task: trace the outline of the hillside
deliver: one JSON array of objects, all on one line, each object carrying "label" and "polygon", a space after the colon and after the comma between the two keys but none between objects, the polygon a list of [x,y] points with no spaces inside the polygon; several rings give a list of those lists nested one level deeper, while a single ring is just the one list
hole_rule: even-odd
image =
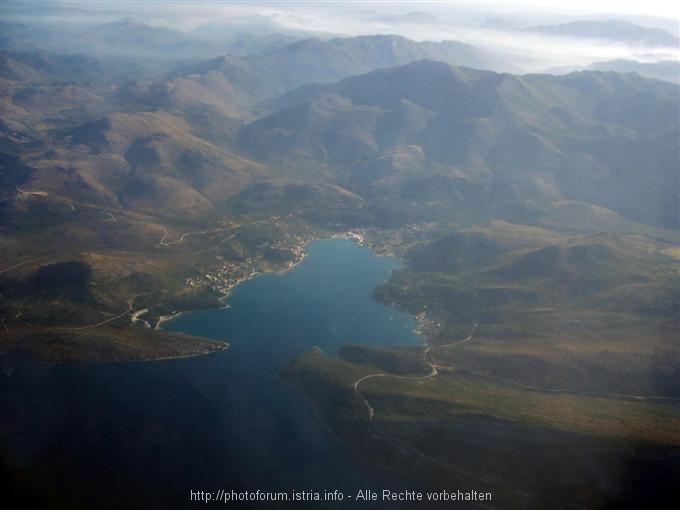
[{"label": "hillside", "polygon": [[569,66],[562,68],[553,68],[546,71],[552,74],[564,74],[582,70],[611,71],[621,73],[636,73],[644,77],[660,80],[676,84],[680,84],[680,63],[676,60],[663,60],[655,62],[643,62],[635,60],[621,59],[595,62],[584,67]]},{"label": "hillside", "polygon": [[[680,477],[678,470],[677,425],[680,418],[676,406],[669,402],[650,402],[568,393],[548,393],[526,387],[512,386],[501,381],[460,370],[455,362],[440,359],[438,349],[434,355],[440,371],[430,378],[414,371],[405,376],[399,363],[389,362],[381,366],[328,356],[318,350],[311,350],[287,364],[280,373],[284,381],[297,387],[311,400],[320,416],[344,442],[371,461],[390,466],[403,476],[435,491],[456,491],[458,487],[473,487],[491,492],[501,502],[489,506],[540,509],[559,505],[566,499],[572,507],[624,506],[646,500],[663,507],[671,504],[674,485]],[[406,360],[410,354],[402,351],[396,354]],[[620,471],[612,468],[623,465],[630,468]],[[379,351],[372,358],[384,360]],[[437,508],[451,507],[446,505],[429,504]],[[652,475],[662,469],[664,477]],[[365,380],[357,391],[356,383]]]},{"label": "hillside", "polygon": [[137,212],[191,222],[202,221],[229,196],[239,191],[247,181],[267,175],[265,167],[224,151],[197,137],[183,120],[164,113],[143,112],[139,113],[115,113],[63,131],[49,143],[35,152],[25,151],[22,158],[33,168],[31,176],[24,184],[29,189],[39,189],[54,198],[82,201]]},{"label": "hillside", "polygon": [[[407,254],[413,269],[426,275],[461,272],[484,276],[471,287],[487,286],[482,295],[496,301],[515,296],[518,302],[542,302],[528,282],[543,288],[581,288],[596,273],[611,307],[619,290],[606,283],[622,275],[597,262],[589,272],[572,262],[578,250],[611,259],[632,270],[621,282],[645,289],[666,295],[667,287],[634,272],[652,259],[630,259],[630,235],[645,236],[657,251],[672,249],[678,191],[677,86],[630,75],[589,71],[562,76],[500,74],[425,60],[345,78],[335,83],[310,84],[258,104],[255,110],[246,112],[250,101],[306,80],[322,79],[435,53],[452,56],[465,48],[450,43],[414,43],[398,37],[377,37],[302,41],[259,56],[197,64],[190,73],[109,85],[57,81],[72,66],[86,65],[81,61],[5,54],[0,68],[4,81],[4,131],[1,174],[4,251],[11,267],[37,256],[66,253],[73,262],[92,252],[125,251],[126,264],[136,268],[135,256],[156,256],[159,250],[181,255],[166,263],[187,280],[189,259],[207,273],[229,266],[228,274],[242,274],[256,267],[280,267],[297,258],[305,238],[361,228],[375,249]],[[504,219],[505,239],[515,236],[513,249],[479,233],[460,231],[496,219]],[[162,283],[162,271],[147,269],[154,287],[171,301],[183,300],[180,281]],[[585,241],[572,247],[569,239],[603,232],[614,234],[624,241]],[[433,244],[431,255],[411,256],[434,240],[443,254],[455,249],[459,258],[444,261]],[[94,315],[110,309],[120,291],[113,289],[110,297],[90,304]],[[522,271],[539,267],[565,281],[555,281]],[[448,289],[428,297],[433,308],[441,296],[460,302]],[[108,268],[112,262],[106,258],[91,261],[95,270]],[[314,63],[320,54],[324,65],[302,72],[308,58]],[[402,305],[418,314],[420,307],[406,304],[413,298],[405,293]],[[215,303],[196,288],[198,302]],[[295,61],[299,72],[282,72]],[[431,288],[457,286],[456,279]]]},{"label": "hillside", "polygon": [[[653,14],[668,10],[657,2],[632,6],[550,5],[432,1],[423,12],[404,2],[185,2],[73,2],[36,0],[2,2],[0,10],[0,477],[6,498],[40,508],[183,508],[218,500],[234,508],[287,508],[594,510],[676,508],[680,474],[680,89],[678,21]],[[421,501],[393,501],[405,492],[424,495]]]},{"label": "hillside", "polygon": [[[241,57],[222,56],[198,63],[179,67],[164,80],[166,88],[173,90],[173,94],[182,95],[191,93],[183,91],[198,90],[203,100],[217,94],[226,94],[227,101],[232,104],[232,108],[247,108],[257,101],[279,95],[305,84],[319,82],[332,82],[345,77],[363,73],[380,68],[391,67],[426,58],[445,61],[454,64],[485,68],[503,68],[504,64],[493,56],[471,46],[454,41],[434,42],[415,42],[400,36],[388,35],[375,35],[325,40],[318,38],[307,38],[264,52]],[[150,101],[147,96],[142,95],[137,101]],[[224,101],[214,101],[210,104],[219,104]],[[170,100],[165,106],[175,104]]]},{"label": "hillside", "polygon": [[516,76],[449,66],[441,62],[421,61],[386,70],[380,70],[327,85],[309,85],[267,103],[267,108],[277,111],[242,128],[239,141],[252,157],[266,161],[276,160],[301,172],[317,167],[336,174],[338,181],[363,194],[388,183],[388,190],[412,197],[415,174],[448,183],[450,199],[473,198],[479,203],[501,207],[504,202],[575,200],[601,205],[634,220],[666,227],[677,227],[678,218],[673,209],[678,195],[678,117],[673,113],[678,107],[678,86],[643,79],[639,76],[597,72],[576,73],[561,77],[542,75]]}]

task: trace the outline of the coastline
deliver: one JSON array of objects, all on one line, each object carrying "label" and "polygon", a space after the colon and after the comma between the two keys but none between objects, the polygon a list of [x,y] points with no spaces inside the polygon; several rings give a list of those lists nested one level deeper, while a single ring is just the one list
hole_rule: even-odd
[{"label": "coastline", "polygon": [[[52,365],[83,364],[111,364],[149,362],[198,357],[225,351],[231,349],[231,344],[227,341],[210,339],[182,334],[178,335],[170,332],[160,332],[170,336],[166,339],[154,338],[140,338],[140,343],[135,345],[142,348],[130,348],[129,342],[122,342],[115,336],[96,337],[88,340],[89,349],[85,350],[85,356],[81,351],[71,352],[60,349],[58,343],[55,349],[36,351],[44,344],[33,344],[30,339],[25,342],[20,339],[0,346],[0,359],[13,359],[35,363],[42,363]],[[70,346],[78,345],[79,340],[75,339],[75,344],[71,341]],[[21,344],[16,348],[17,341]]]},{"label": "coastline", "polygon": [[[213,310],[221,310],[229,308],[229,304],[224,301],[230,297],[233,290],[241,284],[262,275],[271,274],[283,274],[291,270],[305,260],[307,253],[305,250],[299,259],[280,269],[269,271],[254,271],[230,284],[227,290],[217,300],[224,306],[213,308],[207,308]],[[205,309],[189,309],[178,311],[169,315],[161,315],[153,329],[162,331],[161,327],[163,323],[171,321],[187,313]]]},{"label": "coastline", "polygon": [[[326,239],[341,238],[349,239],[354,241],[361,246],[365,246],[373,251],[366,238],[365,234],[355,231],[347,231],[326,236],[312,238],[307,240],[298,247],[298,256],[296,260],[291,261],[282,267],[269,270],[263,270],[253,271],[247,275],[240,278],[228,285],[226,292],[223,292],[217,300],[225,306],[209,309],[218,310],[229,308],[229,304],[224,301],[230,297],[233,290],[239,285],[247,281],[263,275],[272,274],[282,275],[292,270],[306,259],[308,253],[306,246],[310,243]],[[162,324],[170,321],[186,313],[200,310],[198,309],[187,309],[174,312],[169,315],[161,315],[158,319],[153,329],[162,331]],[[395,256],[391,254],[378,253],[374,251],[378,256]]]},{"label": "coastline", "polygon": [[163,323],[171,320],[182,315],[182,314],[192,310],[183,310],[185,311],[180,311],[170,315],[163,315],[159,316],[159,318],[154,328],[154,330],[158,331],[161,330],[160,327]]},{"label": "coastline", "polygon": [[[285,380],[281,375],[281,371],[286,367],[285,363],[276,373],[276,380],[282,384],[296,391],[307,401],[315,420],[329,435],[339,445],[353,455],[358,462],[363,463],[372,460],[365,449],[353,444],[345,438],[342,437],[338,431],[334,429],[330,421],[323,414],[319,405],[309,393],[305,391],[304,387],[294,382]],[[375,462],[374,458],[375,465],[386,472],[398,476],[404,476],[407,472],[384,462]],[[318,346],[314,346],[311,350],[317,350],[323,352]]]},{"label": "coastline", "polygon": [[[324,236],[314,237],[299,245],[295,251],[298,256],[295,260],[290,261],[282,267],[263,270],[253,271],[230,284],[225,292],[217,299],[223,306],[213,308],[180,310],[168,315],[161,315],[153,329],[159,331],[163,331],[163,324],[171,321],[187,313],[202,310],[224,310],[231,306],[226,302],[236,287],[245,282],[266,274],[284,275],[294,269],[306,259],[309,253],[307,249],[308,244],[327,239],[345,239],[350,240],[363,247],[370,249],[376,256],[382,257],[401,258],[393,253],[384,251],[376,251],[374,246],[370,242],[365,232],[352,230]],[[426,315],[426,310],[418,314],[405,313],[414,319],[415,323],[413,333],[421,339],[421,345],[423,349],[427,349],[431,346],[427,332],[427,328],[430,322]],[[394,303],[385,306],[399,310]],[[215,351],[196,354],[196,356],[210,354]],[[195,355],[190,354],[182,357],[191,357]],[[162,360],[167,358],[158,358]]]},{"label": "coastline", "polygon": [[[146,303],[144,308],[127,310],[121,317],[127,317],[129,324],[124,330],[130,328],[129,333],[141,334],[143,329],[152,332],[169,332],[164,329],[165,324],[189,312],[203,310],[222,310],[230,307],[228,300],[234,290],[238,285],[262,275],[271,274],[284,275],[306,260],[309,254],[308,243],[337,238],[345,239],[369,249],[377,256],[395,256],[390,254],[376,252],[371,245],[365,232],[361,230],[349,230],[344,232],[319,232],[307,239],[298,239],[299,243],[291,249],[292,255],[287,261],[281,264],[270,263],[265,259],[248,260],[235,266],[236,274],[241,273],[239,277],[230,281],[226,278],[220,277],[219,273],[207,272],[214,277],[215,286],[220,286],[215,301],[207,304],[208,308],[192,307],[185,309],[176,309],[171,312],[153,317],[150,328],[144,316],[153,312],[154,305]],[[229,347],[226,342],[218,348],[197,349],[196,351],[173,354],[167,354],[160,345],[156,356],[150,351],[148,357],[122,356],[114,355],[107,359],[92,359],[93,362],[108,363],[147,361],[157,361],[206,355]],[[413,330],[415,334],[423,338],[426,346],[427,341],[423,333],[424,325],[419,316],[411,316],[416,319],[417,323]],[[78,359],[66,360],[54,357],[43,361],[54,363],[78,362]],[[260,267],[256,270],[252,267],[257,264]],[[28,359],[37,359],[28,354]],[[91,362],[83,359],[82,362]],[[232,279],[235,274],[231,273]]]},{"label": "coastline", "polygon": [[[189,354],[185,354],[170,356],[162,356],[150,358],[141,359],[137,360],[132,360],[129,362],[142,363],[146,362],[165,361],[199,357],[211,355],[219,352],[223,352],[227,351],[231,349],[231,345],[229,342],[223,341],[224,346],[217,347],[214,349],[203,352]],[[111,363],[123,363],[127,361],[121,361],[115,362],[115,361]]]}]

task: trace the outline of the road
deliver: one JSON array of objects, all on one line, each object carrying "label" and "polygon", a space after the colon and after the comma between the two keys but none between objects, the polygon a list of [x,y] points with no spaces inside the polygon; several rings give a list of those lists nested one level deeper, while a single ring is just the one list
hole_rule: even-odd
[{"label": "road", "polygon": [[[355,393],[367,409],[369,422],[373,429],[390,441],[422,457],[428,457],[424,453],[388,435],[376,422],[374,409],[368,400],[361,392],[359,388],[361,384],[368,380],[383,377],[421,381],[435,377],[444,366],[436,364],[432,356],[433,349],[454,347],[472,341],[479,326],[479,322],[475,322],[469,335],[465,338],[451,343],[432,346],[428,345],[424,351],[424,356],[431,369],[430,373],[422,376],[406,376],[390,374],[384,372],[365,375],[354,382],[352,386]],[[527,390],[558,394],[571,394],[583,396],[610,398],[616,398],[636,400],[651,400],[680,401],[680,398],[674,397],[654,395],[634,395],[614,393],[575,391],[577,390],[543,388],[524,384],[509,380],[494,377],[471,371],[463,370],[465,372],[475,376],[518,387]]]},{"label": "road", "polygon": [[[352,386],[356,395],[360,399],[367,409],[369,422],[373,430],[379,434],[388,441],[394,444],[402,450],[417,456],[429,462],[431,462],[451,468],[457,469],[456,467],[445,463],[438,459],[431,457],[418,449],[391,436],[382,429],[375,419],[375,411],[369,402],[359,389],[360,385],[364,382],[371,379],[383,377],[415,381],[422,381],[430,379],[439,374],[438,365],[436,365],[431,355],[432,346],[427,346],[424,351],[424,356],[430,367],[430,373],[420,376],[408,376],[382,373],[378,373],[366,375],[355,381]],[[476,321],[470,333],[466,338],[452,343],[433,347],[450,347],[471,341],[479,325]]]},{"label": "road", "polygon": [[201,231],[196,231],[183,233],[177,240],[169,242],[166,241],[168,234],[167,230],[163,227],[160,227],[163,233],[163,236],[159,242],[159,246],[169,246],[182,243],[188,236],[195,235],[200,235],[213,233],[222,232],[226,230],[230,230],[237,227],[221,228],[216,229]]},{"label": "road", "polygon": [[0,274],[1,274],[5,273],[29,263],[44,259],[50,256],[51,255],[44,255],[42,256],[36,257],[14,265],[4,269],[0,270]]},{"label": "road", "polygon": [[131,313],[134,306],[134,302],[138,297],[143,295],[150,294],[150,292],[143,292],[135,295],[128,299],[128,307],[126,310],[115,316],[92,325],[81,326],[73,327],[57,327],[45,328],[48,329],[69,330],[72,331],[83,330],[97,328],[106,324],[112,322],[121,318]]},{"label": "road", "polygon": [[465,338],[461,340],[447,344],[435,346],[427,346],[424,351],[424,356],[428,363],[431,370],[428,374],[421,376],[407,376],[383,373],[370,374],[362,377],[355,381],[352,386],[356,394],[364,404],[368,411],[369,422],[374,426],[375,416],[375,411],[368,401],[359,390],[359,386],[367,380],[380,377],[387,377],[417,381],[427,380],[439,374],[438,365],[436,365],[432,357],[431,352],[432,348],[439,348],[456,346],[471,341],[480,323],[475,322],[469,335]]}]

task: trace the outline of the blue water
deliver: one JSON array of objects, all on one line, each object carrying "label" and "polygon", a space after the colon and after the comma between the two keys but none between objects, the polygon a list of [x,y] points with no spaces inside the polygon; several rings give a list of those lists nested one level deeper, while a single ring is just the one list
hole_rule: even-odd
[{"label": "blue water", "polygon": [[250,356],[252,362],[273,368],[316,345],[332,355],[339,346],[348,343],[406,345],[416,345],[422,341],[414,334],[415,320],[408,315],[380,304],[372,298],[372,291],[379,284],[388,279],[391,271],[399,266],[399,259],[377,256],[368,249],[344,238],[334,238],[311,243],[307,248],[308,255],[303,262],[290,271],[280,274],[266,274],[245,282],[237,287],[227,301],[229,309],[200,311],[185,314],[164,325],[164,330],[184,332],[216,339],[227,339],[234,348],[234,356]]},{"label": "blue water", "polygon": [[5,376],[0,376],[0,401],[3,411],[0,421],[0,453],[15,466],[44,472],[46,482],[67,488],[94,505],[134,502],[146,507],[186,507],[190,490],[341,490],[350,493],[358,489],[409,488],[346,449],[316,418],[312,407],[297,390],[278,381],[277,372],[286,362],[316,345],[332,356],[342,344],[411,345],[420,343],[412,317],[374,302],[371,291],[399,265],[398,259],[377,256],[368,249],[346,239],[331,239],[310,243],[305,261],[286,273],[262,275],[238,285],[227,300],[227,309],[189,312],[165,324],[164,329],[230,341],[231,350],[197,358],[146,363],[50,365],[3,360]]}]

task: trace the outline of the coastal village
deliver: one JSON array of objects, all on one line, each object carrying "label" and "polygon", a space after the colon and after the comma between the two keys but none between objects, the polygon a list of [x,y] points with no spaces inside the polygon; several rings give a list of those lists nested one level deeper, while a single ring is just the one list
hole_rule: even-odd
[{"label": "coastal village", "polygon": [[[273,242],[266,242],[253,249],[251,255],[238,260],[224,255],[215,255],[211,261],[203,265],[197,273],[184,278],[186,288],[196,292],[207,290],[216,294],[223,298],[227,297],[234,288],[241,283],[263,273],[282,273],[291,269],[304,260],[306,243],[324,236],[318,232],[306,231],[292,234]],[[408,238],[414,238],[416,233],[407,228],[394,232],[386,231],[382,229],[356,229],[335,234],[331,237],[343,237],[354,241],[361,245],[369,247],[372,251],[385,256],[394,256],[394,246]],[[179,309],[171,313],[157,316],[147,307],[131,311],[128,317],[129,324],[137,327],[159,329],[162,323],[183,312]],[[422,324],[424,320],[418,320]]]},{"label": "coastal village", "polygon": [[[261,247],[260,254],[254,257],[249,257],[242,261],[231,261],[220,255],[216,256],[216,261],[212,266],[208,267],[205,273],[200,275],[187,277],[185,281],[187,286],[193,288],[206,287],[226,297],[236,285],[257,275],[264,272],[286,272],[301,262],[305,255],[305,245],[311,240],[303,236],[293,236],[290,240],[282,241]],[[343,236],[356,241],[360,244],[364,243],[364,236],[362,232],[345,232]]]}]

